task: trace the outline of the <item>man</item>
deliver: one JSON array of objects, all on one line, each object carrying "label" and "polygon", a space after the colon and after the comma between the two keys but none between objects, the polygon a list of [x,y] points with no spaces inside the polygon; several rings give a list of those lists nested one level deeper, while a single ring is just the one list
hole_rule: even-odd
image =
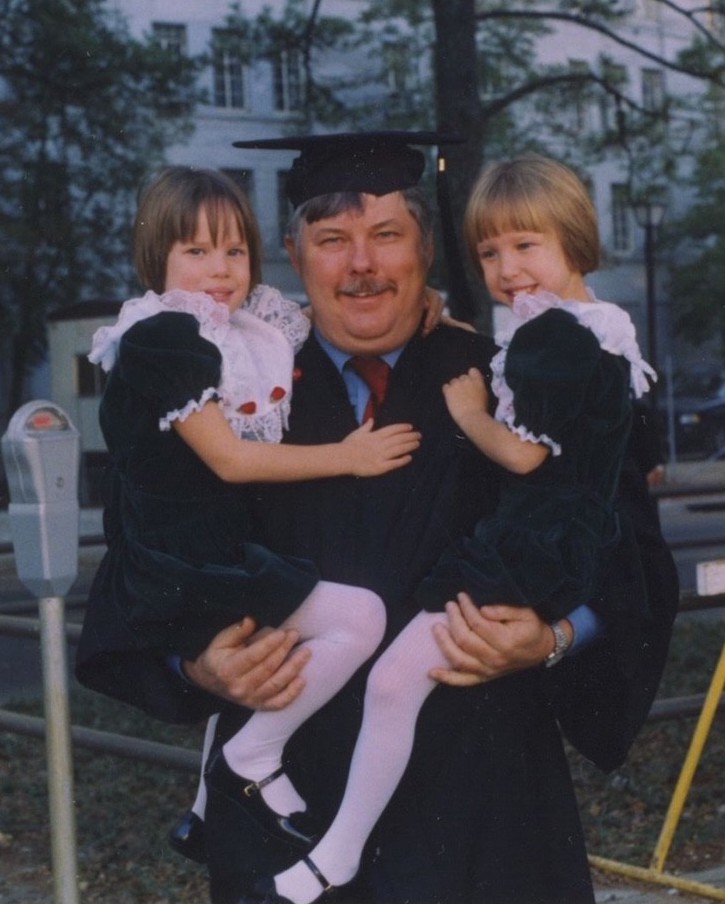
[{"label": "man", "polygon": [[[604,592],[619,603],[619,617],[600,629],[595,643],[585,646],[579,614],[552,629],[531,610],[497,605],[480,611],[464,599],[439,641],[452,666],[421,712],[412,761],[369,846],[360,877],[337,898],[355,904],[414,904],[591,902],[593,897],[577,810],[557,720],[573,743],[605,769],[618,765],[646,714],[657,685],[677,601],[673,568],[637,472],[626,468],[621,513],[623,540]],[[465,533],[496,503],[496,470],[458,433],[446,410],[441,385],[474,365],[485,371],[494,349],[489,339],[443,325],[425,338],[420,333],[426,277],[433,251],[430,222],[418,188],[424,158],[410,143],[434,143],[432,136],[379,135],[330,137],[252,144],[300,149],[287,185],[295,210],[287,247],[312,303],[314,333],[298,357],[289,440],[298,444],[341,440],[361,417],[371,393],[348,363],[351,356],[382,357],[392,368],[388,390],[375,418],[378,425],[410,420],[424,437],[411,465],[393,474],[365,481],[345,478],[260,490],[258,514],[265,542],[277,551],[312,559],[325,579],[368,586],[385,599],[390,637],[414,614],[411,594],[451,540]],[[163,661],[127,651],[110,654],[112,667],[94,686],[107,690],[131,664],[136,670],[135,701],[163,718],[193,718],[219,707],[218,697],[249,707],[279,707],[304,689],[304,650],[285,658],[296,638],[280,631],[247,646],[251,625],[224,631],[195,662],[184,662],[185,684]],[[360,717],[364,673],[296,733],[288,747],[288,773],[312,812],[326,819],[336,811]],[[243,805],[211,784],[205,826],[213,902],[248,901],[251,874],[271,874],[299,857],[270,839],[255,839]],[[245,715],[237,705],[223,711],[217,742],[235,732]]]}]

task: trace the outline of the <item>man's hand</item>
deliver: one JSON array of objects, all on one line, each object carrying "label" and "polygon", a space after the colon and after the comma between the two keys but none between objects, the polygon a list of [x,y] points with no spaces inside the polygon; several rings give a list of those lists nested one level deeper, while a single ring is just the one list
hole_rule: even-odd
[{"label": "man's hand", "polygon": [[439,292],[431,287],[425,287],[425,303],[424,303],[425,315],[422,330],[423,337],[427,336],[441,323],[447,325],[463,329],[472,332],[476,332],[476,327],[469,323],[455,319],[445,313],[445,306],[443,298]]},{"label": "man's hand", "polygon": [[447,602],[448,625],[436,624],[433,629],[440,648],[452,666],[448,669],[435,669],[430,672],[431,678],[444,684],[463,687],[483,683],[513,672],[540,665],[552,651],[554,641],[551,629],[533,609],[500,605],[476,606],[467,594],[459,593],[457,602]]},{"label": "man's hand", "polygon": [[257,710],[278,710],[284,708],[298,696],[305,684],[301,672],[311,656],[310,651],[303,648],[292,651],[299,638],[296,631],[279,629],[262,629],[258,631],[252,618],[247,618],[221,631],[195,661],[183,661],[183,669],[189,680],[204,690],[238,705]]}]

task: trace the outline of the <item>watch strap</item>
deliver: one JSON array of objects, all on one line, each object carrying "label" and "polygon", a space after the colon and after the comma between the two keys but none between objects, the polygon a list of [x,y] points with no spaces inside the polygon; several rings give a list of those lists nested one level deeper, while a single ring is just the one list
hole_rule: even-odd
[{"label": "watch strap", "polygon": [[555,639],[554,649],[545,659],[544,664],[547,668],[552,666],[559,662],[566,653],[572,643],[563,629],[560,622],[549,624]]}]

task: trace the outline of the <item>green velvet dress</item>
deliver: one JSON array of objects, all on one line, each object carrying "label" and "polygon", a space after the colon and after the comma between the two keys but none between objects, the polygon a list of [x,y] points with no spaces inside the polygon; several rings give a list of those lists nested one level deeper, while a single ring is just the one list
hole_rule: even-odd
[{"label": "green velvet dress", "polygon": [[419,589],[418,599],[426,609],[438,610],[460,591],[467,591],[478,604],[502,602],[532,606],[549,621],[561,618],[586,600],[596,607],[603,568],[620,535],[614,500],[631,424],[632,396],[643,391],[648,367],[642,360],[628,315],[612,303],[563,301],[551,295],[517,296],[511,321],[496,341],[502,348],[492,363],[493,389],[499,400],[496,416],[523,440],[544,443],[552,450],[542,465],[525,477],[503,472],[501,497],[494,517],[480,520],[473,534],[449,548]]},{"label": "green velvet dress", "polygon": [[278,625],[301,604],[318,579],[316,569],[307,561],[277,555],[254,541],[247,486],[224,483],[196,455],[170,426],[214,398],[237,434],[248,439],[280,440],[289,404],[295,339],[303,340],[309,327],[298,310],[291,330],[286,319],[294,318],[296,307],[272,290],[256,295],[244,310],[231,314],[207,296],[177,292],[160,298],[151,293],[128,304],[115,328],[107,329],[94,344],[95,359],[112,365],[100,409],[100,423],[111,456],[104,524],[108,548],[91,589],[89,605],[113,608],[126,628],[127,636],[113,643],[193,659],[222,629],[249,614],[261,625]]}]

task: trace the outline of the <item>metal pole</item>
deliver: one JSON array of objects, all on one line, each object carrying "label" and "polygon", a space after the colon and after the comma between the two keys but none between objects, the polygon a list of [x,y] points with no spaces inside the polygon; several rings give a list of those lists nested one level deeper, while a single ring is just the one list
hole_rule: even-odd
[{"label": "metal pole", "polygon": [[650,867],[655,870],[662,870],[698,765],[725,687],[725,645],[724,645],[717,665],[683,765],[670,804],[652,859]]},{"label": "metal pole", "polygon": [[76,841],[76,831],[73,801],[73,780],[67,662],[67,652],[64,619],[64,601],[62,597],[46,597],[39,600],[46,736],[52,861],[56,904],[78,904]]}]

